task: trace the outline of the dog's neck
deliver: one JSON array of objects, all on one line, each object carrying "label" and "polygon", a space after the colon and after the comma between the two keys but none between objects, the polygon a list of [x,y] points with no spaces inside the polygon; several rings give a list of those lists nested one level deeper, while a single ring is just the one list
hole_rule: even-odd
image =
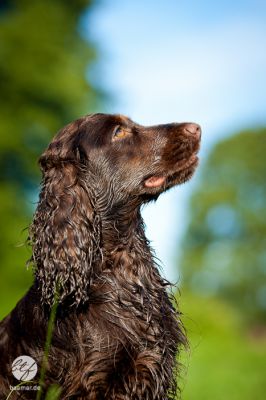
[{"label": "dog's neck", "polygon": [[109,252],[115,251],[117,249],[126,249],[130,252],[133,240],[144,237],[143,221],[140,212],[140,203],[135,199],[133,198],[125,203],[121,201],[113,204],[98,213],[101,225],[101,244],[104,251]]},{"label": "dog's neck", "polygon": [[140,211],[143,200],[139,195],[129,194],[122,188],[117,186],[117,182],[111,180],[107,183],[100,185],[98,180],[104,180],[104,176],[96,179],[97,175],[93,170],[86,178],[83,182],[90,182],[90,186],[87,187],[89,200],[92,213],[92,218],[96,218],[100,235],[99,241],[102,251],[109,253],[118,249],[130,249],[132,243],[136,238],[141,237],[146,241],[143,225],[144,226]]}]

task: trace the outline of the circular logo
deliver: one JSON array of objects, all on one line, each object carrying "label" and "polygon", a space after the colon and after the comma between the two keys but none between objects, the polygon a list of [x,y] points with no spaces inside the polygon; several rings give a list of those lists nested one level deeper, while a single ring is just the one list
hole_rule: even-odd
[{"label": "circular logo", "polygon": [[29,356],[28,356],[23,355],[18,357],[13,361],[12,366],[12,373],[17,380],[24,381],[29,381],[33,379],[37,373],[38,368],[35,360]]}]

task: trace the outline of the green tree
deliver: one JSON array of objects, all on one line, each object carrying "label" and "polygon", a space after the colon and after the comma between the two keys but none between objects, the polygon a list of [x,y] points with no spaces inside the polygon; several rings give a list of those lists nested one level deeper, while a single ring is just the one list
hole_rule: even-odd
[{"label": "green tree", "polygon": [[190,219],[183,243],[183,253],[181,264],[184,285],[194,291],[205,295],[212,294],[218,294],[239,308],[247,318],[257,321],[266,321],[266,158],[266,128],[239,133],[217,144],[209,156],[202,170],[201,181],[190,202]]},{"label": "green tree", "polygon": [[102,92],[86,78],[89,66],[96,60],[97,53],[91,41],[82,37],[80,19],[83,12],[89,12],[92,6],[92,0],[72,0],[68,1],[58,0],[5,0],[0,3],[0,35],[1,39],[0,58],[0,216],[1,223],[0,238],[0,316],[14,304],[14,298],[19,298],[32,279],[30,270],[27,274],[23,266],[31,254],[25,246],[17,247],[18,243],[26,241],[27,231],[21,231],[29,225],[34,206],[33,199],[37,199],[38,182],[40,178],[37,162],[38,157],[57,130],[68,122],[94,110],[102,99]]}]

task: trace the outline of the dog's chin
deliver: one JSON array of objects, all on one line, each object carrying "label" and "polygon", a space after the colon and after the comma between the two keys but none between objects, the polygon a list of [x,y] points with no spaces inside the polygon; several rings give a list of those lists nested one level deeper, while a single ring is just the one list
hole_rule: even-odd
[{"label": "dog's chin", "polygon": [[189,159],[184,165],[182,169],[178,169],[178,170],[172,173],[167,176],[166,185],[166,189],[167,189],[173,186],[182,184],[188,181],[193,175],[198,165],[199,161],[199,160],[196,154],[193,154]]},{"label": "dog's chin", "polygon": [[155,194],[153,195],[159,194],[172,187],[176,185],[179,185],[188,181],[193,175],[197,166],[199,161],[195,152],[189,157],[190,158],[181,164],[179,164],[169,172],[165,172],[161,174],[152,175],[148,177],[144,180],[144,187],[147,194]]}]

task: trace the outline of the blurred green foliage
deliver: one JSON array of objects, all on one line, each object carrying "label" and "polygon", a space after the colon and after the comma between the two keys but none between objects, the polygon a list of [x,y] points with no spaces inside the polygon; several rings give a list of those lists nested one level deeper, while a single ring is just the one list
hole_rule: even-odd
[{"label": "blurred green foliage", "polygon": [[190,221],[182,244],[183,254],[181,265],[184,285],[194,292],[205,296],[216,294],[233,304],[245,315],[247,322],[260,323],[266,322],[266,178],[266,128],[239,133],[217,144],[209,156],[203,168],[200,183],[191,199],[189,214]]},{"label": "blurred green foliage", "polygon": [[[210,155],[204,167],[200,184],[191,200],[189,224],[183,245],[182,272],[185,290],[182,294],[180,307],[184,314],[184,319],[190,342],[191,352],[183,354],[184,369],[182,383],[182,398],[191,400],[224,399],[237,400],[264,399],[266,390],[265,372],[266,368],[266,351],[265,332],[254,328],[245,333],[244,322],[246,317],[256,323],[265,321],[266,295],[266,223],[265,216],[266,182],[265,177],[266,129],[240,133],[218,144]],[[0,35],[1,39],[0,58],[0,197],[0,318],[10,311],[29,286],[32,279],[32,272],[24,269],[31,252],[24,244],[27,237],[27,227],[30,223],[34,208],[33,199],[37,200],[39,175],[37,159],[51,138],[60,127],[83,114],[94,111],[103,98],[101,90],[86,79],[88,68],[98,58],[94,44],[80,36],[80,15],[94,5],[88,0],[3,0],[0,4]],[[57,398],[57,387],[50,390],[49,398]],[[212,295],[219,295],[220,299],[215,299]]]},{"label": "blurred green foliage", "polygon": [[0,58],[0,216],[1,223],[0,236],[0,318],[9,311],[26,290],[32,279],[31,271],[25,272],[25,264],[30,255],[30,250],[23,244],[27,236],[27,230],[23,231],[30,223],[34,207],[33,200],[37,201],[37,190],[40,177],[37,159],[57,130],[70,121],[94,110],[103,98],[101,90],[86,78],[89,66],[97,60],[97,53],[93,44],[82,36],[80,18],[83,12],[88,12],[93,5],[91,0],[72,0],[68,1],[58,0],[5,0],[0,3],[0,35],[1,39]]},{"label": "blurred green foliage", "polygon": [[53,385],[49,387],[47,394],[45,398],[45,400],[59,400],[60,398],[61,389],[57,385]]},{"label": "blurred green foliage", "polygon": [[266,339],[265,332],[255,330],[246,333],[243,323],[243,315],[234,307],[227,302],[212,297],[204,298],[186,291],[182,291],[180,308],[184,314],[183,318],[190,344],[190,351],[183,352],[181,361],[183,365],[182,378],[179,383],[182,391],[181,396],[182,400],[248,400],[253,399],[264,400],[266,391],[266,381],[265,377],[266,365]]}]

